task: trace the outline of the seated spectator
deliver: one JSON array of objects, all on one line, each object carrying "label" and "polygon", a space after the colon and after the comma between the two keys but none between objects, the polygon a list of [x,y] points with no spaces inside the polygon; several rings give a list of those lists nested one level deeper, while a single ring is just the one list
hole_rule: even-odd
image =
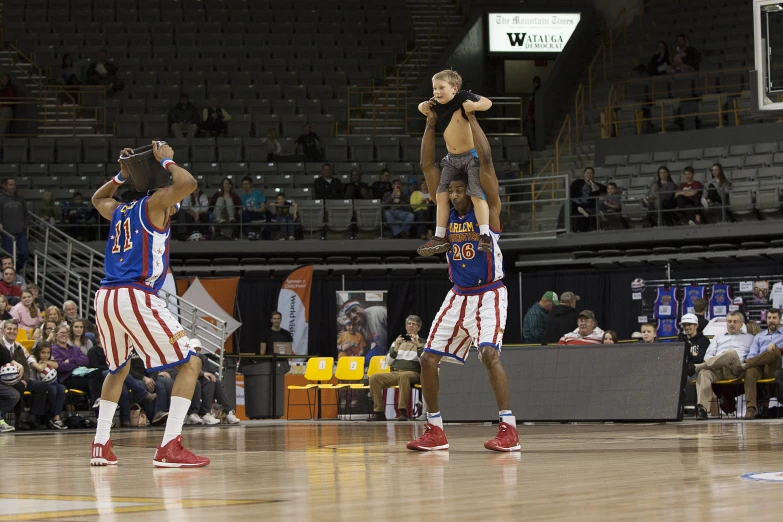
[{"label": "seated spectator", "polygon": [[6,297],[9,303],[14,305],[19,302],[22,292],[20,287],[15,284],[16,272],[13,268],[9,267],[3,269],[1,282],[0,280],[0,293]]},{"label": "seated spectator", "polygon": [[674,220],[672,209],[676,208],[677,203],[674,194],[677,190],[677,186],[672,179],[669,169],[665,166],[660,166],[657,174],[658,178],[651,186],[646,199],[648,211],[648,221],[650,226],[657,226],[660,224],[671,225]]},{"label": "seated spectator", "polygon": [[578,314],[577,327],[574,331],[566,334],[559,340],[558,345],[581,345],[602,344],[604,331],[597,326],[595,315],[591,310],[584,310]]},{"label": "seated spectator", "polygon": [[209,137],[217,137],[221,135],[225,135],[227,131],[227,122],[231,121],[231,116],[218,102],[217,98],[211,98],[208,103],[208,106],[202,110],[202,122],[201,127]]},{"label": "seated spectator", "polygon": [[741,332],[745,317],[739,312],[730,312],[726,317],[726,333],[715,335],[712,339],[704,357],[704,362],[695,364],[697,387],[697,406],[695,415],[697,419],[704,420],[708,419],[707,406],[713,413],[718,414],[713,400],[712,384],[718,380],[731,379],[741,376],[745,360],[754,339],[752,335]]},{"label": "seated spectator", "polygon": [[270,315],[270,319],[271,327],[262,332],[259,351],[260,355],[270,354],[273,353],[274,347],[274,343],[279,342],[293,343],[293,337],[289,331],[281,328],[282,318],[282,314],[278,311],[274,310]]},{"label": "seated spectator", "polygon": [[35,332],[40,332],[37,339],[34,339],[37,341],[54,343],[56,335],[58,324],[51,321],[44,321],[43,325]]},{"label": "seated spectator", "polygon": [[[195,350],[202,363],[202,369],[199,378],[201,386],[201,410],[203,413],[201,417],[205,424],[214,424],[222,422],[229,424],[239,424],[240,422],[230,404],[227,397],[223,383],[215,373],[210,372],[209,369],[215,366],[206,356],[202,351],[202,345],[199,339],[191,337],[190,342],[190,347]],[[216,401],[220,407],[220,412],[216,417],[212,410],[213,401]]]},{"label": "seated spectator", "polygon": [[402,183],[398,180],[394,180],[392,184],[392,190],[384,195],[383,200],[384,208],[384,218],[386,223],[390,226],[394,238],[406,238],[410,237],[411,224],[414,219],[414,215],[409,204],[409,200],[404,194],[402,190]]},{"label": "seated spectator", "polygon": [[562,336],[571,331],[573,325],[577,323],[578,315],[575,309],[576,303],[581,297],[571,292],[567,291],[562,293],[559,299],[559,304],[554,306],[547,316],[545,340],[543,344],[554,344],[558,342]]},{"label": "seated spectator", "polygon": [[599,197],[599,215],[603,223],[607,223],[609,219],[619,219],[620,221],[626,229],[631,227],[622,215],[622,211],[621,196],[618,192],[618,188],[615,182],[609,182],[606,187],[607,193]]},{"label": "seated spectator", "polygon": [[[10,319],[12,319],[12,317],[9,312],[10,312],[11,308],[8,303],[8,301],[4,295],[0,294],[0,322]],[[0,324],[0,330],[2,327]]]},{"label": "seated spectator", "polygon": [[297,152],[304,156],[306,162],[316,162],[323,161],[324,157],[323,150],[323,145],[320,138],[316,133],[312,132],[312,127],[310,123],[305,123],[303,129],[303,134],[298,137],[295,142]]},{"label": "seated spectator", "polygon": [[69,343],[70,333],[70,328],[64,324],[59,326],[56,333],[55,342],[52,346],[52,355],[58,364],[58,382],[64,384],[66,388],[79,390],[88,394],[90,402],[94,408],[98,407],[103,383],[103,375],[98,371],[89,367],[89,359],[79,348]]},{"label": "seated spectator", "polygon": [[642,343],[650,344],[658,342],[656,332],[657,334],[657,328],[655,324],[649,322],[642,325],[640,329],[641,333],[641,337],[637,342]]},{"label": "seated spectator", "polygon": [[242,223],[247,239],[254,240],[263,238],[268,240],[271,235],[267,226],[260,227],[252,225],[252,222],[259,221],[268,222],[268,215],[266,207],[266,198],[261,191],[253,187],[253,179],[249,176],[245,176],[242,181],[243,192],[240,197],[242,208]]},{"label": "seated spectator", "polygon": [[224,178],[222,182],[221,189],[214,194],[209,202],[210,208],[217,232],[216,237],[232,238],[237,237],[237,221],[241,215],[242,203],[241,199],[233,190],[233,183],[230,178]]},{"label": "seated spectator", "polygon": [[557,294],[552,291],[547,291],[543,295],[540,300],[532,305],[526,313],[523,320],[523,342],[529,344],[544,344],[546,337],[546,331],[548,315],[554,307],[560,304]]},{"label": "seated spectator", "polygon": [[362,199],[362,194],[364,189],[368,188],[367,184],[361,181],[362,174],[359,168],[355,167],[351,169],[350,176],[350,182],[344,186],[344,198],[353,200]]},{"label": "seated spectator", "polygon": [[97,335],[97,328],[93,323],[86,319],[79,317],[77,306],[75,302],[71,300],[63,302],[62,313],[63,319],[68,323],[69,327],[77,320],[84,321],[85,331],[88,336],[92,335],[92,339],[95,343],[95,335]]},{"label": "seated spectator", "polygon": [[689,72],[698,71],[700,67],[701,57],[700,52],[690,45],[688,36],[684,34],[680,34],[677,38],[677,46],[673,61],[673,67],[676,72]]},{"label": "seated spectator", "polygon": [[[6,415],[13,411],[22,396],[17,390],[15,385],[12,386],[0,381],[0,434],[14,432],[15,428],[7,424],[5,420]],[[0,342],[0,366],[4,366],[10,364],[17,368],[19,378],[23,377],[23,366],[12,359],[10,351],[3,342]]]},{"label": "seated spectator", "polygon": [[17,92],[15,86],[11,83],[9,74],[2,74],[0,77],[0,136],[8,134],[10,129],[11,123],[14,117],[14,105],[13,103],[17,96]]},{"label": "seated spectator", "polygon": [[682,316],[680,323],[681,328],[685,335],[686,350],[688,350],[687,369],[687,374],[689,379],[694,379],[696,374],[695,365],[702,363],[710,342],[699,329],[699,320],[697,315],[688,313]]},{"label": "seated spectator", "polygon": [[37,207],[37,212],[40,217],[51,225],[53,226],[57,223],[61,216],[61,213],[56,202],[54,201],[52,192],[46,189],[43,193],[42,198]]},{"label": "seated spectator", "polygon": [[117,92],[124,89],[124,81],[117,79],[117,68],[115,64],[107,59],[107,51],[101,48],[98,52],[96,61],[89,66],[86,72],[87,83],[91,85],[104,85],[107,90],[107,95],[111,96]]},{"label": "seated spectator", "polygon": [[[150,420],[150,425],[157,426],[163,424],[167,420],[170,403],[169,391],[172,387],[166,388],[166,377],[158,378],[160,374],[170,375],[164,372],[158,372],[148,373],[143,361],[137,353],[133,351],[129,362],[130,366],[128,377],[125,382],[126,386],[133,390],[134,396],[142,399],[145,413]],[[173,379],[170,384],[173,386]],[[127,419],[130,420],[130,414]]]},{"label": "seated spectator", "polygon": [[757,380],[775,378],[775,372],[781,368],[782,361],[781,352],[783,345],[783,330],[781,330],[781,313],[779,309],[768,309],[766,317],[767,330],[757,334],[754,338],[742,368],[745,372],[744,377],[744,385],[746,404],[746,410],[745,419],[755,419],[758,413],[757,398]]},{"label": "seated spectator", "polygon": [[661,75],[673,72],[668,46],[665,41],[660,40],[657,44],[657,48],[648,65],[647,70],[647,74],[650,76]]},{"label": "seated spectator", "polygon": [[705,207],[718,206],[722,205],[725,200],[728,204],[728,192],[731,188],[731,184],[727,179],[720,163],[714,163],[711,168],[711,179],[708,184],[705,196],[702,200],[702,205]]},{"label": "seated spectator", "polygon": [[[65,386],[55,380],[45,384],[47,391],[47,396],[49,407],[46,413],[48,418],[48,424],[52,429],[64,430],[69,429],[62,423],[61,416],[64,404],[65,394]],[[42,381],[44,372],[50,369],[57,371],[58,363],[51,358],[51,342],[47,341],[43,341],[36,344],[33,349],[32,354],[35,361],[30,363],[31,369],[31,379]]]},{"label": "seated spectator", "polygon": [[416,225],[416,234],[419,239],[424,240],[428,240],[434,233],[434,221],[431,216],[430,208],[431,201],[427,185],[424,179],[420,185],[416,185],[411,193],[410,198],[411,208],[414,214],[414,218]]},{"label": "seated spectator", "polygon": [[605,186],[593,180],[596,171],[591,167],[587,167],[584,171],[583,179],[574,180],[569,187],[569,196],[571,200],[571,209],[572,231],[577,232],[582,232],[594,229],[595,223],[590,217],[595,215],[597,210],[597,204],[599,196],[607,191]]},{"label": "seated spectator", "polygon": [[169,127],[173,136],[180,139],[184,137],[191,139],[195,137],[199,129],[199,124],[202,120],[198,110],[194,104],[190,102],[188,93],[181,93],[178,104],[172,107],[169,112],[168,119]]},{"label": "seated spectator", "polygon": [[373,197],[375,199],[382,199],[385,194],[392,191],[392,186],[390,181],[391,177],[390,171],[384,168],[381,172],[379,180],[373,183],[372,187]]},{"label": "seated spectator", "polygon": [[[2,255],[2,265],[1,267],[3,271],[7,268],[14,268],[13,263],[13,258],[8,255]],[[26,283],[23,277],[17,273],[15,277],[14,284],[20,287],[24,286]]]},{"label": "seated spectator", "polygon": [[75,191],[71,200],[65,202],[62,206],[62,217],[63,223],[70,225],[68,228],[76,239],[82,241],[91,236],[87,227],[97,223],[97,217],[91,206],[83,197],[80,191]]},{"label": "seated spectator", "polygon": [[295,240],[295,225],[298,215],[297,206],[295,202],[286,199],[285,193],[277,193],[275,201],[271,206],[273,211],[272,221],[276,221],[280,227],[279,234],[280,241],[288,238],[288,240]]},{"label": "seated spectator", "polygon": [[24,290],[21,294],[19,303],[12,307],[9,313],[17,322],[20,329],[24,329],[30,331],[30,333],[39,327],[42,323],[41,315],[32,293],[28,290]]},{"label": "seated spectator", "polygon": [[182,202],[182,206],[178,216],[178,220],[180,224],[180,228],[185,233],[181,233],[182,239],[189,239],[194,233],[198,233],[202,239],[208,236],[209,218],[209,201],[206,195],[202,193],[200,183],[195,191],[185,198]]},{"label": "seated spectator", "polygon": [[32,396],[32,405],[26,419],[24,399],[19,401],[15,404],[16,430],[37,429],[46,429],[45,424],[41,423],[42,417],[45,413],[47,388],[42,382],[31,379],[31,363],[37,362],[22,345],[16,342],[18,330],[17,322],[12,319],[4,322],[1,343],[9,352],[12,358],[22,369],[21,380],[13,386],[22,397],[27,390]]},{"label": "seated spectator", "polygon": [[759,323],[755,321],[751,320],[746,323],[746,332],[752,335],[757,335],[762,332]]},{"label": "seated spectator", "polygon": [[314,181],[314,199],[343,199],[343,190],[342,183],[337,179],[333,177],[333,169],[332,165],[328,163],[323,163],[320,177]]},{"label": "seated spectator", "polygon": [[616,332],[612,330],[608,330],[604,332],[604,334],[602,342],[604,344],[618,344],[618,337]]},{"label": "seated spectator", "polygon": [[693,314],[695,314],[698,321],[698,332],[703,333],[705,327],[709,324],[709,320],[706,319],[705,314],[709,303],[707,299],[703,298],[697,298],[693,300]]},{"label": "seated spectator", "polygon": [[520,178],[520,173],[518,169],[516,171],[513,167],[512,164],[509,160],[504,158],[499,162],[496,170],[496,174],[499,180],[516,180]]},{"label": "seated spectator", "polygon": [[677,208],[680,209],[679,217],[681,221],[692,225],[702,223],[702,217],[700,212],[694,212],[688,209],[699,208],[702,197],[703,185],[698,181],[694,179],[695,172],[693,168],[689,166],[683,169],[683,174],[684,180],[678,187],[675,196]]},{"label": "seated spectator", "polygon": [[78,67],[74,65],[73,59],[71,53],[66,53],[62,56],[60,72],[57,81],[58,84],[68,86],[77,86],[82,84],[80,77],[80,71]]},{"label": "seated spectator", "polygon": [[275,157],[282,154],[283,150],[282,144],[278,138],[278,134],[275,129],[269,128],[265,136],[266,144],[268,152],[267,159],[268,162],[273,162],[275,159]]},{"label": "seated spectator", "polygon": [[86,336],[85,327],[85,319],[78,318],[70,324],[70,332],[69,343],[77,347],[86,355],[93,346],[93,341]]},{"label": "seated spectator", "polygon": [[368,378],[374,405],[372,414],[368,417],[367,421],[386,421],[385,406],[383,399],[383,390],[395,386],[399,386],[399,393],[397,408],[399,412],[397,420],[404,421],[410,420],[409,412],[410,392],[414,384],[420,383],[421,366],[420,359],[424,346],[424,339],[417,336],[422,324],[420,317],[413,315],[406,317],[406,334],[398,336],[392,345],[386,358],[387,363],[391,371],[387,373],[377,373]]},{"label": "seated spectator", "polygon": [[22,286],[22,291],[30,291],[36,304],[37,304],[40,310],[43,310],[42,306],[43,300],[40,294],[40,290],[38,286],[34,283],[30,283]]},{"label": "seated spectator", "polygon": [[[133,399],[143,407],[148,418],[152,418],[152,404],[157,398],[156,393],[150,392],[144,384],[134,378],[129,370],[121,388],[120,398],[117,403],[119,411],[120,426],[124,428],[132,427],[131,420],[131,414],[132,408],[131,403],[130,392],[133,391]],[[91,347],[87,355],[89,360],[89,368],[95,368],[104,378],[109,374],[109,369],[106,360],[106,355],[102,347],[96,345]]]}]

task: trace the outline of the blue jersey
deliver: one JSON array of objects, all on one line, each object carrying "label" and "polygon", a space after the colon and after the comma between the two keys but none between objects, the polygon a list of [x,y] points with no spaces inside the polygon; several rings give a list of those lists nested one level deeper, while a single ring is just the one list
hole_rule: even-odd
[{"label": "blue jersey", "polygon": [[498,242],[501,233],[491,230],[492,248],[490,252],[480,252],[477,247],[480,236],[479,226],[472,208],[465,216],[460,217],[453,208],[449,217],[447,238],[451,245],[451,249],[446,253],[449,265],[449,279],[457,286],[463,288],[474,288],[500,281],[504,278],[503,263],[503,257]]},{"label": "blue jersey", "polygon": [[105,276],[100,285],[107,287],[130,286],[144,290],[156,292],[162,288],[169,266],[169,234],[170,222],[162,229],[155,227],[150,221],[147,208],[149,195],[134,202],[119,205],[112,214],[110,234],[105,251]]}]

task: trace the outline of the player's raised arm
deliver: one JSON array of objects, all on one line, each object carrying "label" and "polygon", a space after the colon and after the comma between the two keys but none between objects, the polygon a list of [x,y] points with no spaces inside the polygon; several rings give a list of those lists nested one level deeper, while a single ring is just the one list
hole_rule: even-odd
[{"label": "player's raised arm", "polygon": [[480,163],[480,180],[490,211],[490,226],[498,231],[501,227],[500,218],[501,202],[499,194],[499,185],[493,163],[490,145],[474,114],[469,112],[468,119],[472,131],[474,144]]},{"label": "player's raised arm", "polygon": [[[130,177],[129,173],[124,165],[120,162],[120,172],[111,180],[98,189],[93,195],[91,199],[93,205],[100,215],[106,219],[111,221],[113,212],[119,204],[113,197],[121,185]],[[131,148],[126,148],[121,151],[121,154],[132,154],[133,152]]]},{"label": "player's raised arm", "polygon": [[181,202],[197,188],[198,184],[195,178],[185,169],[173,162],[174,151],[170,146],[164,143],[153,142],[153,153],[155,157],[172,175],[172,184],[156,191],[149,199],[149,206],[151,211],[162,211]]},{"label": "player's raised arm", "polygon": [[438,187],[440,179],[440,172],[435,164],[435,129],[437,118],[435,111],[431,110],[426,113],[427,117],[425,132],[421,143],[420,162],[420,166],[424,174],[426,182],[428,187]]}]

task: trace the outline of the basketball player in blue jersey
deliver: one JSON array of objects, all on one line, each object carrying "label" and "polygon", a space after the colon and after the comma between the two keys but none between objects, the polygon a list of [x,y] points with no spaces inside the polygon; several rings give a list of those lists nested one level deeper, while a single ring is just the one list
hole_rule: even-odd
[{"label": "basketball player in blue jersey", "polygon": [[[501,229],[500,211],[501,207],[497,179],[492,162],[490,146],[474,115],[469,113],[468,118],[480,163],[480,180],[489,205],[491,248],[489,252],[479,252],[480,233],[471,198],[467,193],[467,180],[465,176],[453,178],[447,190],[453,207],[448,221],[448,239],[452,247],[447,253],[450,280],[454,283],[436,317],[421,359],[421,379],[424,397],[429,410],[424,435],[406,445],[408,449],[421,451],[446,450],[449,444],[444,431],[438,403],[439,382],[438,365],[442,361],[464,364],[472,344],[477,347],[480,359],[487,369],[499,409],[500,420],[498,432],[495,438],[484,443],[485,448],[497,451],[519,451],[520,447],[515,418],[510,409],[507,377],[499,359],[507,313],[507,292],[502,280],[504,276],[502,255],[498,242]],[[436,115],[431,110],[427,116],[427,126],[421,145],[421,165],[429,186],[436,186],[438,172],[434,162]]]},{"label": "basketball player in blue jersey", "polygon": [[[191,174],[173,161],[174,151],[164,143],[153,142],[153,155],[171,173],[172,183],[149,193],[136,193],[136,197],[125,203],[119,203],[112,198],[118,189],[131,175],[121,163],[121,171],[92,196],[93,205],[104,218],[111,221],[110,233],[105,252],[105,277],[96,293],[94,306],[97,326],[110,371],[103,384],[96,435],[92,447],[91,466],[117,465],[117,459],[112,450],[110,429],[124,381],[129,371],[131,350],[135,350],[150,371],[158,371],[177,366],[177,376],[173,387],[170,408],[163,440],[153,460],[154,467],[202,467],[210,463],[208,458],[197,456],[182,446],[181,431],[201,369],[200,359],[191,351],[186,333],[157,294],[164,282],[169,264],[170,220],[180,202],[197,188],[197,183]],[[132,149],[124,149],[124,153],[132,153]]]}]

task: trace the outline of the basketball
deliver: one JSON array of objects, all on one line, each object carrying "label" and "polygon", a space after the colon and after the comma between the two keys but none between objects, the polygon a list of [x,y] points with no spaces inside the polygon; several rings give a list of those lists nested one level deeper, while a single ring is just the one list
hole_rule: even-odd
[{"label": "basketball", "polygon": [[0,368],[0,382],[7,385],[12,386],[16,384],[20,379],[18,371],[16,366],[12,363],[8,363]]},{"label": "basketball", "polygon": [[53,383],[56,379],[58,374],[56,369],[52,368],[45,368],[43,372],[40,373],[40,380],[45,383]]}]

